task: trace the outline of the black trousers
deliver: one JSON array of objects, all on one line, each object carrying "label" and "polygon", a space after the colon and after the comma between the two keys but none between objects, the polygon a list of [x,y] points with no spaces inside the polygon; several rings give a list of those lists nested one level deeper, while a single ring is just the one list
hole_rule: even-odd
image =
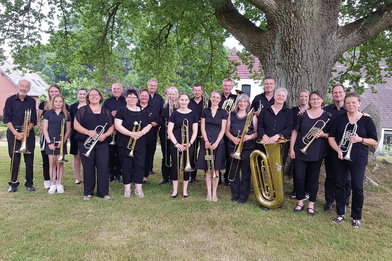
[{"label": "black trousers", "polygon": [[[243,160],[235,160],[231,161],[231,156],[229,163],[232,162],[233,166],[231,167],[231,171],[236,171],[234,181],[230,182],[231,191],[233,199],[238,200],[245,201],[249,198],[251,179],[250,162],[250,158],[251,150],[242,150]],[[238,168],[236,167],[238,163]]]},{"label": "black trousers", "polygon": [[[25,187],[29,187],[33,186],[33,163],[34,159],[35,141],[35,134],[33,130],[31,130],[28,137],[26,142],[27,150],[31,152],[31,154],[23,154],[25,163],[26,171],[26,177]],[[18,179],[18,175],[21,157],[21,153],[14,153],[14,157],[12,169],[11,174],[11,179],[9,185],[16,188],[19,184]],[[15,137],[10,130],[7,130],[8,153],[11,159],[13,153]],[[21,141],[16,140],[15,151],[19,150],[21,145]]]},{"label": "black trousers", "polygon": [[[175,148],[173,143],[170,144],[172,161],[171,176],[171,180],[175,180],[174,181],[178,180],[177,153],[177,148]],[[186,151],[183,151],[185,152],[180,153],[183,166],[185,167],[186,161]],[[189,147],[189,152],[190,162],[192,158],[194,150],[194,146],[193,145]],[[184,172],[184,180],[188,182],[191,172]]]},{"label": "black trousers", "polygon": [[97,185],[97,197],[103,197],[109,194],[109,177],[108,173],[109,155],[109,146],[108,142],[97,143],[91,153],[88,159],[84,154],[88,150],[84,147],[83,142],[78,142],[79,149],[82,163],[83,167],[84,191],[84,195],[93,195],[96,183]]},{"label": "black trousers", "polygon": [[144,173],[144,177],[148,177],[150,172],[152,172],[153,168],[154,157],[156,149],[157,140],[155,139],[154,141],[147,144],[146,143],[145,156]]},{"label": "black trousers", "polygon": [[[192,172],[191,171],[190,175],[193,180],[197,179],[196,178],[197,173],[196,166],[198,160],[199,152],[201,144],[201,140],[202,140],[200,136],[198,135],[194,142],[193,146],[194,146],[193,156],[191,162],[191,166],[196,170]],[[200,134],[200,131],[199,132]]]},{"label": "black trousers", "polygon": [[225,154],[226,156],[226,169],[224,175],[224,179],[227,180],[228,178],[231,163],[231,159],[232,159],[230,155],[229,147],[228,146],[229,140],[225,135],[224,137]]},{"label": "black trousers", "polygon": [[366,166],[367,165],[363,165],[349,161],[343,160],[339,160],[336,164],[336,203],[337,215],[345,215],[345,206],[347,201],[346,196],[346,186],[347,174],[351,172],[352,203],[351,210],[351,217],[356,220],[361,220],[362,215],[362,211],[364,199],[363,184],[365,174]]},{"label": "black trousers", "polygon": [[136,184],[143,184],[143,178],[145,171],[144,165],[146,158],[146,150],[144,147],[134,151],[134,157],[128,157],[130,151],[126,148],[120,147],[119,149],[122,167],[123,184],[126,185],[132,182]]},{"label": "black trousers", "polygon": [[294,183],[296,195],[296,200],[301,200],[305,198],[305,193],[308,192],[309,194],[309,201],[316,202],[319,185],[319,178],[320,170],[322,162],[322,159],[318,161],[306,161],[295,159],[294,162],[295,171],[294,172]]},{"label": "black trousers", "polygon": [[[325,162],[326,177],[324,186],[325,188],[325,200],[327,204],[331,204],[335,201],[336,195],[335,196],[336,186],[336,177],[337,173],[336,166],[339,162],[340,160],[335,156],[331,153],[326,156],[324,163]],[[348,169],[348,173],[345,174],[346,178],[345,188],[346,202],[347,206],[349,204],[349,200],[351,192],[351,176]]]},{"label": "black trousers", "polygon": [[[163,180],[168,181],[169,181],[171,176],[172,168],[175,167],[173,164],[172,156],[170,152],[171,145],[171,141],[168,139],[160,137],[161,145],[162,156],[162,160],[161,171]],[[171,161],[171,167],[167,166]]]},{"label": "black trousers", "polygon": [[42,160],[43,176],[43,177],[45,181],[50,180],[49,169],[49,160],[48,156],[45,151],[41,151]]},{"label": "black trousers", "polygon": [[121,165],[120,161],[119,150],[118,145],[109,145],[109,169],[108,169],[110,177],[110,180],[113,180],[115,178],[119,179],[121,176],[122,175],[121,170]]}]

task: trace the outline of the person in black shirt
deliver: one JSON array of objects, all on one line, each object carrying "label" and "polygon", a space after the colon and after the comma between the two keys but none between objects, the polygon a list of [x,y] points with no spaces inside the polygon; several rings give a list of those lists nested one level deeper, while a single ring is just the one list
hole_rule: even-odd
[{"label": "person in black shirt", "polygon": [[[294,159],[295,163],[295,169],[294,184],[296,196],[298,201],[294,211],[299,212],[304,209],[305,190],[309,193],[309,201],[307,209],[307,213],[311,216],[315,215],[315,205],[319,184],[319,180],[320,168],[327,149],[327,142],[328,134],[324,132],[331,116],[330,114],[322,109],[323,99],[321,95],[318,91],[313,91],[310,95],[310,109],[306,110],[300,117],[294,130],[292,131],[290,143],[290,158]],[[310,129],[317,130],[318,127],[321,130],[312,133],[309,138]],[[310,144],[306,152],[301,151],[307,144]],[[316,138],[312,141],[313,137]]]},{"label": "person in black shirt", "polygon": [[17,87],[17,94],[8,97],[5,103],[3,114],[3,123],[7,125],[7,132],[8,152],[11,159],[11,180],[9,183],[10,186],[8,190],[10,192],[16,192],[19,184],[18,179],[18,175],[21,156],[21,153],[16,153],[21,146],[21,142],[24,138],[24,132],[22,129],[26,111],[31,109],[31,117],[30,121],[28,135],[26,143],[27,149],[31,154],[24,153],[24,157],[26,168],[26,183],[25,181],[26,190],[31,192],[35,190],[33,183],[33,166],[35,143],[35,136],[33,127],[37,122],[36,101],[26,94],[30,91],[31,85],[30,81],[24,80],[20,80]]},{"label": "person in black shirt", "polygon": [[81,176],[81,159],[79,154],[78,145],[76,138],[76,131],[74,128],[73,123],[75,116],[77,112],[80,107],[86,106],[86,102],[87,90],[84,88],[79,88],[77,94],[78,102],[75,103],[70,106],[70,110],[71,124],[72,129],[70,137],[70,152],[73,156],[73,167],[75,178],[75,184],[81,184],[82,181]]},{"label": "person in black shirt", "polygon": [[[362,211],[364,199],[363,184],[365,172],[368,161],[368,156],[369,146],[377,146],[378,141],[376,128],[372,119],[363,115],[359,110],[361,103],[360,96],[354,93],[350,93],[345,98],[345,104],[347,113],[339,116],[333,121],[331,128],[330,135],[328,139],[330,145],[334,151],[334,155],[339,159],[336,163],[335,169],[336,173],[336,189],[335,193],[336,197],[337,217],[332,220],[335,224],[344,221],[346,198],[345,187],[347,171],[348,169],[351,175],[352,197],[351,217],[353,218],[352,225],[355,229],[361,226]],[[344,130],[351,130],[352,134],[347,137]],[[351,159],[346,159],[348,157]]]},{"label": "person in black shirt", "polygon": [[152,128],[147,132],[145,136],[146,144],[146,154],[144,167],[144,171],[143,184],[148,184],[148,177],[150,173],[154,173],[151,170],[153,169],[154,155],[155,151],[158,132],[159,112],[150,105],[148,104],[149,98],[149,94],[147,89],[141,89],[139,97],[139,107],[144,111],[145,111],[148,117],[148,122],[151,122]]},{"label": "person in black shirt", "polygon": [[[45,152],[48,156],[49,160],[50,172],[50,187],[48,191],[49,194],[60,193],[64,193],[64,188],[62,184],[62,181],[64,173],[64,162],[58,162],[59,158],[67,153],[66,146],[66,142],[71,132],[71,121],[68,111],[66,110],[64,98],[60,95],[56,95],[52,98],[51,105],[51,109],[45,112],[44,117],[44,124],[43,128],[44,136],[46,143],[45,148]],[[65,136],[61,137],[61,128],[64,120],[65,125],[64,128],[64,135]],[[60,155],[60,149],[63,145],[63,155]]]},{"label": "person in black shirt", "polygon": [[[167,131],[171,142],[171,149],[172,163],[173,165],[171,178],[173,186],[173,191],[171,195],[172,198],[177,197],[178,191],[178,174],[179,168],[185,167],[187,155],[189,152],[189,160],[193,157],[194,147],[193,145],[197,135],[198,121],[197,114],[188,108],[190,100],[188,94],[182,93],[179,97],[177,108],[170,116]],[[183,198],[188,197],[188,190],[189,172],[184,172],[183,189]],[[186,134],[188,138],[182,136],[182,129],[183,125],[187,126]],[[181,154],[180,159],[181,162],[178,162],[177,155]]]},{"label": "person in black shirt", "polygon": [[252,109],[253,107],[255,111],[255,115],[258,117],[263,109],[269,108],[275,102],[274,99],[274,93],[276,86],[276,79],[270,76],[266,76],[264,80],[264,92],[256,96],[255,97],[252,102],[251,107]]},{"label": "person in black shirt", "polygon": [[[257,117],[253,116],[252,122],[249,127],[248,131],[244,137],[243,142],[244,142],[241,154],[242,159],[238,160],[230,157],[230,177],[234,177],[233,181],[230,182],[232,196],[231,200],[241,203],[245,203],[248,198],[250,191],[250,154],[255,148],[255,140],[257,137],[257,132],[255,132],[257,125]],[[250,106],[249,96],[246,94],[241,94],[238,99],[238,102],[234,111],[230,113],[227,122],[225,134],[228,137],[229,141],[228,147],[230,152],[234,152],[241,139],[241,135],[245,126],[246,121]]]},{"label": "person in black shirt", "polygon": [[[111,113],[114,118],[118,110],[126,106],[126,102],[124,97],[122,96],[123,92],[123,87],[121,83],[114,83],[112,86],[112,96],[104,101],[103,107],[108,109]],[[120,165],[119,153],[117,144],[111,143],[109,147],[109,169],[110,181],[122,182],[121,163]],[[116,139],[116,135],[114,132],[111,139]]]},{"label": "person in black shirt", "polygon": [[117,138],[119,149],[122,166],[123,181],[124,187],[124,197],[130,197],[131,193],[131,183],[135,183],[135,195],[140,198],[144,198],[144,194],[142,188],[144,173],[144,165],[146,157],[146,135],[150,130],[152,126],[148,114],[148,110],[143,110],[137,106],[138,100],[137,90],[131,89],[127,91],[126,98],[127,106],[119,110],[116,115],[115,124],[116,128],[119,133]]},{"label": "person in black shirt", "polygon": [[160,185],[165,184],[169,182],[172,171],[173,165],[173,160],[171,156],[170,150],[171,146],[171,142],[168,136],[167,129],[168,124],[170,116],[174,112],[175,108],[179,95],[178,89],[174,86],[168,86],[165,91],[166,100],[160,111],[160,125],[159,134],[161,146],[162,156],[161,173],[162,171],[162,179],[159,183]]},{"label": "person in black shirt", "polygon": [[196,167],[198,169],[205,170],[205,178],[207,190],[207,201],[218,201],[217,193],[217,189],[219,178],[212,178],[214,174],[208,170],[207,163],[205,159],[206,149],[209,149],[213,151],[214,163],[214,168],[212,171],[219,177],[219,170],[225,169],[225,158],[226,158],[223,138],[225,133],[227,121],[227,112],[224,110],[219,108],[218,106],[221,99],[221,94],[217,91],[213,91],[211,94],[211,108],[206,108],[202,111],[201,122],[201,130],[203,141],[201,144],[198,160]]},{"label": "person in black shirt", "polygon": [[[76,138],[78,141],[79,149],[83,166],[84,190],[84,200],[89,200],[93,194],[95,186],[97,182],[97,196],[106,199],[110,199],[109,192],[109,177],[108,173],[109,149],[109,138],[114,130],[113,117],[110,111],[99,104],[103,102],[103,97],[100,91],[95,88],[91,88],[87,95],[87,106],[80,107],[77,112],[74,121],[74,129],[78,132]],[[89,157],[86,156],[87,151],[91,151]],[[102,132],[102,135],[98,137],[98,133]],[[87,140],[92,140],[87,144],[85,144]],[[93,143],[96,141],[95,146]]]}]

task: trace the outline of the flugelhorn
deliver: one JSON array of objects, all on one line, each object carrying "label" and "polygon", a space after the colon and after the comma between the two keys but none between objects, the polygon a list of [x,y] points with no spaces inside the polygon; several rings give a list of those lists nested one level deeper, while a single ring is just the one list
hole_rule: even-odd
[{"label": "flugelhorn", "polygon": [[[130,157],[134,157],[134,151],[136,144],[137,140],[130,136],[127,147],[130,151],[128,155]],[[134,127],[132,128],[132,132],[139,132],[141,128],[141,121],[137,122],[136,120],[134,123]]]},{"label": "flugelhorn", "polygon": [[68,162],[69,161],[65,159],[64,149],[65,143],[65,138],[64,140],[65,132],[66,120],[64,117],[61,124],[61,128],[60,141],[60,155],[58,159],[57,158],[57,162],[62,163]]},{"label": "flugelhorn", "polygon": [[99,140],[99,138],[103,135],[105,131],[105,126],[106,128],[107,124],[106,122],[104,126],[100,125],[99,125],[93,130],[98,133],[97,134],[95,138],[88,137],[84,143],[84,147],[88,150],[86,153],[82,154],[88,158],[89,158],[92,151]]},{"label": "flugelhorn", "polygon": [[27,148],[27,139],[29,136],[29,131],[30,133],[29,126],[31,122],[31,109],[27,109],[25,112],[24,116],[24,120],[22,128],[22,132],[24,133],[23,139],[21,142],[21,148],[20,146],[19,150],[15,151],[15,153],[27,154],[31,154],[31,153]]},{"label": "flugelhorn", "polygon": [[301,152],[305,154],[307,154],[307,151],[310,146],[314,141],[316,138],[317,134],[321,132],[325,127],[330,120],[329,118],[327,121],[319,120],[316,121],[312,127],[302,139],[302,141],[305,146],[304,148],[300,149]]},{"label": "flugelhorn", "polygon": [[350,159],[352,147],[353,144],[350,139],[351,139],[352,135],[353,137],[356,133],[357,127],[357,123],[352,123],[348,122],[345,127],[343,135],[339,144],[339,147],[342,152],[345,153],[344,160],[345,160],[351,161],[351,157]]}]

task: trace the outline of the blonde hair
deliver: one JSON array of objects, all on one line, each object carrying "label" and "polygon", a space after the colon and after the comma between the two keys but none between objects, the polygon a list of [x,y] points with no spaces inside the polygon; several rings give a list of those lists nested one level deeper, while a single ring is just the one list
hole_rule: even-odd
[{"label": "blonde hair", "polygon": [[183,92],[182,94],[181,92],[176,102],[175,107],[177,109],[181,108],[180,107],[179,100],[180,97],[184,95],[188,97],[189,101],[190,99],[190,98],[189,94]]},{"label": "blonde hair", "polygon": [[[59,95],[63,94],[62,93],[60,86],[57,84],[51,84],[49,87],[47,92],[48,92],[47,100],[45,101],[44,110],[51,110],[52,108],[52,98],[50,96],[50,89],[55,88],[59,91]],[[56,94],[55,96],[57,96]]]},{"label": "blonde hair", "polygon": [[66,108],[66,105],[65,100],[63,96],[59,94],[58,94],[54,96],[51,100],[50,104],[51,108],[50,110],[54,111],[55,110],[54,107],[54,102],[55,98],[60,97],[62,99],[63,103],[61,110],[61,112],[63,112],[65,116],[66,119],[68,115],[68,112]]},{"label": "blonde hair", "polygon": [[173,92],[175,95],[175,99],[174,104],[176,103],[179,97],[179,92],[177,88],[178,87],[172,86],[167,86],[165,90],[165,97],[166,95],[165,101],[163,107],[163,108],[167,108],[169,104],[170,101],[167,94],[170,92]]},{"label": "blonde hair", "polygon": [[238,113],[239,109],[239,102],[241,99],[245,99],[248,103],[248,105],[246,109],[246,113],[248,113],[250,110],[250,99],[248,94],[244,93],[243,93],[237,98],[238,100],[238,101],[234,110],[235,113]]}]

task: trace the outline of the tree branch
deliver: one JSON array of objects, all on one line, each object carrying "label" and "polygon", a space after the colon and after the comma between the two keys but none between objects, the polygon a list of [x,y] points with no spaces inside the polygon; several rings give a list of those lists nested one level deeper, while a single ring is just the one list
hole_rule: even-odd
[{"label": "tree branch", "polygon": [[344,26],[340,27],[338,30],[338,36],[341,43],[339,46],[338,53],[339,56],[349,49],[359,45],[374,37],[381,32],[391,27],[392,27],[392,4],[389,4],[375,11],[364,17]]},{"label": "tree branch", "polygon": [[249,4],[250,3],[259,9],[265,12],[266,13],[274,13],[278,8],[276,2],[277,1],[271,0],[248,0]]}]

